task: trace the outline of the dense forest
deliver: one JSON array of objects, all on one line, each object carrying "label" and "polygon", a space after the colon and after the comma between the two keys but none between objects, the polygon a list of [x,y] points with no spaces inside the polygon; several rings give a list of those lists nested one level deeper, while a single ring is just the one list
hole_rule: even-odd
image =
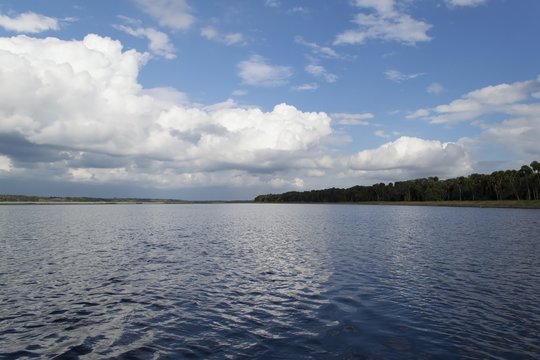
[{"label": "dense forest", "polygon": [[385,184],[380,183],[369,186],[356,186],[345,189],[334,188],[301,192],[296,191],[277,194],[260,195],[255,198],[254,202],[361,202],[384,201],[407,201],[411,202],[432,201],[455,201],[516,200],[539,200],[540,184],[540,165],[539,161],[534,161],[529,165],[524,165],[518,170],[496,171],[490,174],[472,174],[468,176],[441,180],[437,177],[422,178]]}]

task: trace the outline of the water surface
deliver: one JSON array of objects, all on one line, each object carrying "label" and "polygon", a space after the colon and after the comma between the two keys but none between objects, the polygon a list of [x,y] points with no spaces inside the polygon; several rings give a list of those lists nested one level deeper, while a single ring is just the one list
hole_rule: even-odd
[{"label": "water surface", "polygon": [[433,358],[535,358],[540,352],[540,210],[339,205],[224,204],[220,205],[104,205],[0,206],[0,358],[82,358],[159,359],[198,358],[382,359]]}]

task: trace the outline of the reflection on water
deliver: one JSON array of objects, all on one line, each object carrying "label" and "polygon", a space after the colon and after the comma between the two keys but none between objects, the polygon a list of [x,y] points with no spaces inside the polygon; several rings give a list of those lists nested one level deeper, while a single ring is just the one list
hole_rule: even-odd
[{"label": "reflection on water", "polygon": [[466,209],[420,207],[244,204],[230,205],[1,206],[0,216],[0,358],[42,357],[77,358],[315,358],[534,358],[540,351],[540,274],[538,234],[540,227],[540,213],[534,210]]}]

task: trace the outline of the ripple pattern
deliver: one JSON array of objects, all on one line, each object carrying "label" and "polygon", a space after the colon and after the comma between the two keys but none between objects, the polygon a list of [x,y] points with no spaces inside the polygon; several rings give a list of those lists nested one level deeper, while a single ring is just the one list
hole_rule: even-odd
[{"label": "ripple pattern", "polygon": [[324,359],[535,358],[540,352],[540,279],[539,246],[540,212],[536,210],[407,207],[391,206],[228,204],[220,205],[126,205],[0,206],[0,358],[89,359],[216,359],[231,358]]}]

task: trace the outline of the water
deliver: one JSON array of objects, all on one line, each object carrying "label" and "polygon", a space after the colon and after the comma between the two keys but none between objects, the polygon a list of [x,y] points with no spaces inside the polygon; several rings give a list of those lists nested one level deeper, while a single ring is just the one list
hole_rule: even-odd
[{"label": "water", "polygon": [[381,206],[244,204],[240,205],[118,205],[0,206],[0,359],[28,358],[85,359],[107,358],[133,359],[232,358],[325,359],[536,358],[540,352],[540,211],[528,210]]}]

